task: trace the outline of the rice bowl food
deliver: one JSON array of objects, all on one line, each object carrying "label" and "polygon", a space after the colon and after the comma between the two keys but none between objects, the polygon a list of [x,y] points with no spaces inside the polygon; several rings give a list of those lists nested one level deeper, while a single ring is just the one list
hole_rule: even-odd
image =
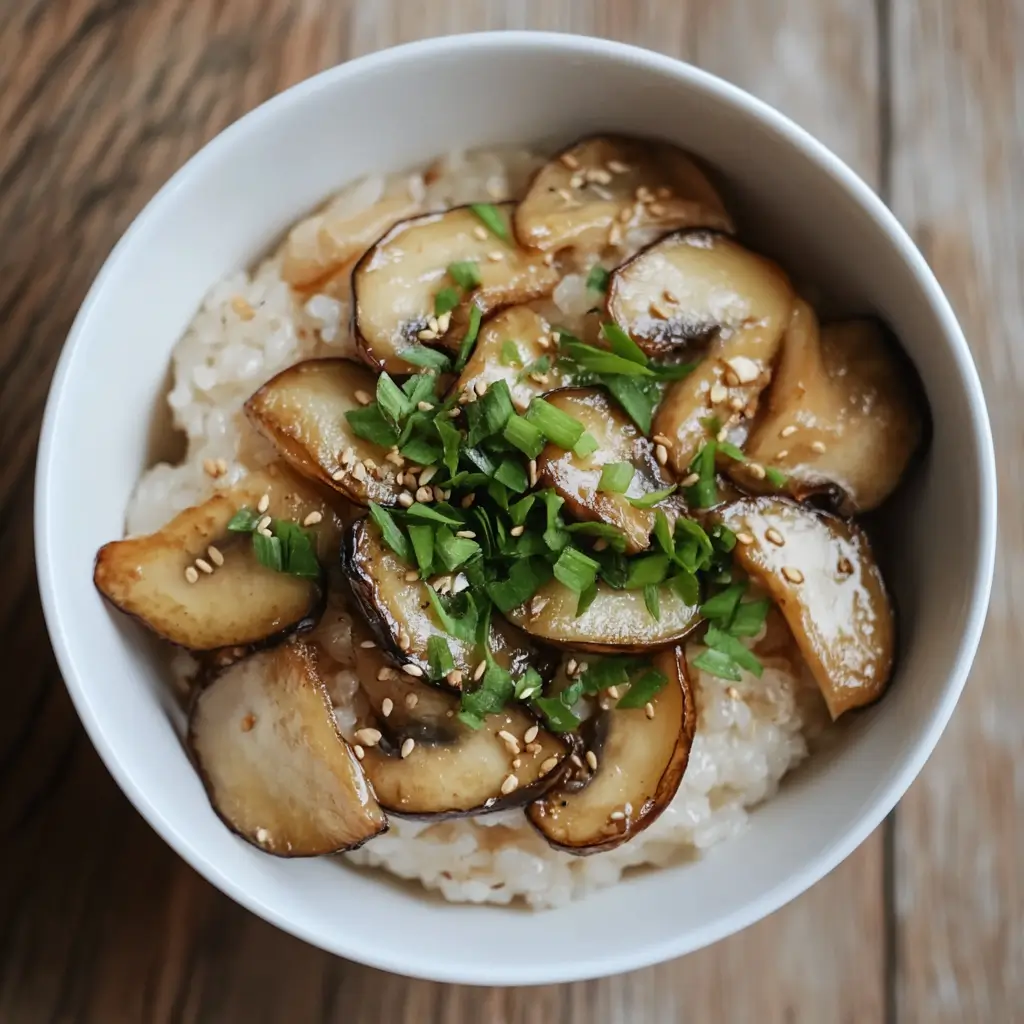
[{"label": "rice bowl food", "polygon": [[686,860],[744,829],[748,809],[771,797],[785,776],[834,730],[833,720],[881,697],[893,671],[893,606],[857,517],[887,500],[922,443],[926,413],[913,370],[885,328],[870,319],[823,325],[780,268],[743,247],[710,175],[676,147],[648,140],[598,135],[552,155],[512,149],[450,154],[421,169],[355,181],[294,229],[271,256],[215,285],[175,350],[168,404],[187,445],[182,460],[148,469],[126,510],[126,539],[103,547],[95,576],[103,595],[171,642],[173,681],[189,711],[189,744],[215,809],[233,830],[268,853],[289,856],[333,854],[419,882],[450,900],[555,906],[617,881],[626,869]]}]

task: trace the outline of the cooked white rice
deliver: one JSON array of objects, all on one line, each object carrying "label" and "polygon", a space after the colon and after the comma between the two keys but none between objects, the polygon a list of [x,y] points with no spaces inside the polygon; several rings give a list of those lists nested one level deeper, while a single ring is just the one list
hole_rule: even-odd
[{"label": "cooked white rice", "polygon": [[[625,869],[645,864],[662,865],[689,857],[737,834],[747,823],[747,809],[773,795],[784,775],[807,755],[807,738],[824,720],[822,701],[800,667],[779,658],[767,660],[763,676],[730,684],[690,667],[697,691],[699,719],[688,767],[676,797],[657,821],[635,839],[613,851],[580,859],[551,849],[527,823],[521,810],[432,824],[392,818],[390,830],[347,858],[352,863],[381,867],[403,878],[416,879],[453,901],[508,903],[518,898],[537,908],[558,905],[598,887],[614,884]],[[302,301],[283,279],[281,250],[249,272],[238,271],[214,287],[173,353],[173,386],[167,398],[175,423],[188,440],[183,462],[153,466],[140,480],[127,512],[128,533],[152,532],[177,513],[273,459],[274,452],[248,425],[240,408],[253,391],[281,369],[311,356],[355,354],[348,329],[351,310],[347,273],[333,279],[324,292]],[[425,170],[386,178],[377,175],[349,185],[321,212],[350,214],[403,190],[421,210],[518,196],[542,157],[523,151],[491,151],[451,155]],[[355,719],[349,707],[359,684],[352,669],[351,626],[345,606],[334,600],[313,636],[338,663],[327,680],[342,731],[350,731]],[[585,285],[586,266],[565,277],[552,296],[559,323],[571,327],[591,304]],[[179,682],[189,670],[190,659],[178,655],[171,666]],[[215,480],[203,467],[222,458],[229,471]],[[315,230],[315,217],[295,227],[293,236]],[[687,652],[690,661],[702,648],[692,644]],[[633,249],[645,240],[634,237],[626,243]]]}]

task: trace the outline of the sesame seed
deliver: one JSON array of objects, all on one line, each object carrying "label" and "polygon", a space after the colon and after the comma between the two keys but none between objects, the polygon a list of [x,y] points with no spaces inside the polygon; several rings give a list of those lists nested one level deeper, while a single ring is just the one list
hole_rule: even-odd
[{"label": "sesame seed", "polygon": [[555,254],[552,252],[548,252],[542,257],[542,261],[544,265],[549,266],[553,265],[555,258]]},{"label": "sesame seed", "polygon": [[534,725],[528,728],[524,734],[524,742],[528,744],[534,741],[539,732],[539,725]]},{"label": "sesame seed", "polygon": [[312,526],[318,524],[322,521],[323,517],[321,511],[313,510],[303,520],[303,526]]},{"label": "sesame seed", "polygon": [[577,754],[574,753],[570,755],[570,760],[576,767],[581,768],[583,767],[583,763]]},{"label": "sesame seed", "polygon": [[756,362],[748,357],[740,355],[728,359],[726,363],[738,379],[738,382],[744,384],[750,383],[756,380],[760,374],[760,370]]},{"label": "sesame seed", "polygon": [[740,694],[738,690],[735,686],[731,685],[726,688],[726,693],[729,698],[733,700],[737,700],[740,699]]},{"label": "sesame seed", "polygon": [[375,641],[371,640],[365,640],[360,642],[360,647],[363,649],[374,649],[377,645]]},{"label": "sesame seed", "polygon": [[655,710],[653,705],[650,701],[645,704],[645,714],[648,719],[653,719],[655,716]]},{"label": "sesame seed", "polygon": [[586,179],[585,175],[582,173],[576,173],[570,179],[569,186],[573,189],[581,189],[585,183]]},{"label": "sesame seed", "polygon": [[221,551],[215,545],[210,545],[207,550],[208,555],[210,560],[215,566],[219,567],[223,565],[225,560]]},{"label": "sesame seed", "polygon": [[726,401],[728,397],[728,392],[725,386],[720,382],[716,382],[711,388],[709,394],[709,399],[712,404],[720,404]]},{"label": "sesame seed", "polygon": [[428,328],[436,334],[439,332],[440,326],[437,317],[430,317],[428,321]]},{"label": "sesame seed", "polygon": [[487,664],[486,660],[482,660],[475,668],[473,674],[473,680],[478,681],[482,678],[487,668]]},{"label": "sesame seed", "polygon": [[365,391],[359,388],[355,393],[356,400],[362,405],[369,405],[372,399],[370,395]]},{"label": "sesame seed", "polygon": [[415,747],[415,741],[412,737],[408,737],[404,741],[401,747],[401,756],[404,760],[411,754]]},{"label": "sesame seed", "polygon": [[256,723],[256,718],[252,713],[248,713],[243,718],[241,722],[241,730],[244,732],[248,732],[252,730]]},{"label": "sesame seed", "polygon": [[729,407],[734,412],[740,412],[744,407],[744,402],[742,398],[738,396],[734,396],[729,401]]},{"label": "sesame seed", "polygon": [[535,459],[531,459],[529,463],[529,478],[531,486],[536,486],[538,479],[537,463]]},{"label": "sesame seed", "polygon": [[654,435],[652,439],[656,444],[667,445],[671,444],[671,439],[667,436],[663,434],[659,433]]},{"label": "sesame seed", "polygon": [[596,754],[591,750],[586,751],[586,762],[592,771],[596,771],[598,766],[598,760]]},{"label": "sesame seed", "polygon": [[496,262],[502,261],[504,258],[504,253],[498,250],[493,250],[487,253],[487,257],[489,261]]},{"label": "sesame seed", "polygon": [[625,815],[623,811],[617,810],[612,812],[609,816],[610,820],[615,821],[620,821],[624,819]]},{"label": "sesame seed", "polygon": [[476,238],[482,241],[486,241],[488,237],[486,229],[482,225],[478,225],[473,228],[473,233]]},{"label": "sesame seed", "polygon": [[417,694],[411,693],[405,697],[405,704],[408,709],[413,709],[417,704],[419,699]]},{"label": "sesame seed", "polygon": [[424,412],[428,412],[434,410],[434,405],[424,400],[417,403],[417,407],[419,411]]},{"label": "sesame seed", "polygon": [[511,761],[512,768],[517,770],[521,768],[522,764],[522,760],[520,757],[516,757]]},{"label": "sesame seed", "polygon": [[255,316],[255,311],[251,304],[242,295],[235,295],[231,301],[231,306],[235,313],[244,321],[252,320]]},{"label": "sesame seed", "polygon": [[567,203],[573,203],[574,201],[571,192],[565,188],[559,188],[556,193]]},{"label": "sesame seed", "polygon": [[667,464],[668,458],[668,450],[664,444],[658,443],[655,448],[655,457],[659,465],[664,466]]},{"label": "sesame seed", "polygon": [[460,502],[461,508],[466,509],[470,508],[473,504],[476,497],[475,493],[469,493],[462,498]]},{"label": "sesame seed", "polygon": [[779,461],[786,459],[788,457],[789,453],[788,449],[783,449],[777,453],[776,459]]},{"label": "sesame seed", "polygon": [[451,419],[457,418],[460,414],[461,410],[457,407],[453,407],[453,408],[449,410],[447,415]]},{"label": "sesame seed", "polygon": [[405,571],[404,578],[406,582],[415,582],[419,577],[419,573],[414,570]]},{"label": "sesame seed", "polygon": [[486,393],[488,386],[487,382],[479,380],[474,384],[474,389],[477,395],[482,397]]},{"label": "sesame seed", "polygon": [[342,453],[341,458],[342,465],[348,466],[352,465],[356,460],[355,452],[353,446],[347,446]]},{"label": "sesame seed", "polygon": [[374,746],[379,742],[382,737],[382,733],[378,729],[368,727],[359,729],[355,732],[355,736],[358,741],[366,746]]},{"label": "sesame seed", "polygon": [[420,475],[420,479],[419,481],[421,485],[427,485],[435,477],[438,471],[438,467],[434,466],[430,466],[423,470],[423,471]]},{"label": "sesame seed", "polygon": [[519,742],[515,736],[506,730],[501,730],[496,734],[503,742],[511,754],[519,754],[520,748]]},{"label": "sesame seed", "polygon": [[395,670],[387,666],[383,666],[378,670],[377,677],[378,681],[385,681],[393,679],[396,677]]},{"label": "sesame seed", "polygon": [[617,700],[620,696],[620,691],[616,685],[613,685],[606,688],[606,691],[609,697]]},{"label": "sesame seed", "polygon": [[441,335],[445,334],[448,330],[451,324],[452,314],[450,310],[438,317],[438,333]]},{"label": "sesame seed", "polygon": [[766,471],[764,467],[758,463],[752,462],[748,464],[748,469],[751,475],[758,480],[763,480],[766,475]]},{"label": "sesame seed", "polygon": [[645,186],[638,186],[634,192],[636,200],[642,203],[647,203],[653,200],[654,197],[650,190]]},{"label": "sesame seed", "polygon": [[797,568],[789,566],[784,566],[781,571],[786,580],[794,584],[801,584],[804,580],[804,574]]},{"label": "sesame seed", "polygon": [[273,536],[269,528],[258,528],[256,532],[270,540]]},{"label": "sesame seed", "polygon": [[545,775],[558,766],[559,761],[557,757],[550,757],[541,763],[539,770],[540,774]]},{"label": "sesame seed", "polygon": [[737,540],[740,544],[747,545],[754,543],[755,537],[748,532],[739,532],[735,535]]},{"label": "sesame seed", "polygon": [[608,546],[608,541],[604,538],[598,536],[593,543],[593,550],[599,552],[606,550]]},{"label": "sesame seed", "polygon": [[560,155],[559,160],[565,167],[571,170],[576,170],[579,166],[579,160],[570,152],[565,152]]},{"label": "sesame seed", "polygon": [[619,174],[626,173],[629,169],[627,165],[620,161],[612,159],[607,162],[606,167],[613,173]]},{"label": "sesame seed", "polygon": [[665,214],[666,210],[663,204],[656,202],[649,204],[648,209],[651,215],[657,217],[663,216]]},{"label": "sesame seed", "polygon": [[214,570],[213,566],[203,558],[197,558],[195,562],[196,567],[202,572],[206,574],[212,574]]},{"label": "sesame seed", "polygon": [[398,503],[405,508],[409,508],[414,502],[413,495],[407,491],[403,491],[398,497]]},{"label": "sesame seed", "polygon": [[460,538],[467,539],[475,539],[476,535],[475,531],[469,530],[460,530],[455,532],[455,536]]},{"label": "sesame seed", "polygon": [[358,744],[354,744],[353,750],[358,760],[362,761],[365,756],[365,751],[362,745]]},{"label": "sesame seed", "polygon": [[566,665],[566,674],[570,676],[575,675],[578,671],[578,664],[575,658],[571,658]]},{"label": "sesame seed", "polygon": [[417,338],[420,340],[431,340],[436,339],[436,332],[428,329],[423,329],[417,332]]},{"label": "sesame seed", "polygon": [[[540,753],[543,748],[541,744],[536,742],[528,742],[525,748],[528,753],[535,754]],[[525,698],[529,695],[526,691],[521,696]],[[533,693],[532,689],[529,693]]]},{"label": "sesame seed", "polygon": [[776,529],[773,527],[767,530],[765,536],[768,541],[773,544],[780,547],[784,546],[785,540],[782,534]]},{"label": "sesame seed", "polygon": [[519,785],[519,778],[514,774],[509,774],[501,784],[500,790],[503,795],[508,795],[515,791]]},{"label": "sesame seed", "polygon": [[605,185],[610,183],[612,179],[611,174],[606,170],[602,168],[588,170],[587,175],[588,181],[594,182]]},{"label": "sesame seed", "polygon": [[432,501],[434,497],[433,491],[428,487],[421,486],[417,490],[415,494],[416,501],[424,504]]},{"label": "sesame seed", "polygon": [[408,652],[412,645],[411,638],[408,632],[404,629],[400,630],[398,639],[399,647],[404,651]]},{"label": "sesame seed", "polygon": [[381,707],[381,712],[384,718],[389,717],[392,712],[394,705],[393,701],[390,697],[385,697],[382,702]]},{"label": "sesame seed", "polygon": [[264,493],[260,498],[257,504],[257,512],[261,514],[266,513],[270,503],[270,498],[268,493]]},{"label": "sesame seed", "polygon": [[364,464],[358,461],[351,470],[353,477],[359,482],[365,482],[367,477],[367,472]]},{"label": "sesame seed", "polygon": [[261,844],[266,844],[270,839],[270,833],[266,829],[261,827],[256,830],[256,839]]},{"label": "sesame seed", "polygon": [[272,518],[268,515],[264,515],[257,523],[257,530],[262,532],[268,530],[272,522]]},{"label": "sesame seed", "polygon": [[619,245],[622,240],[622,231],[620,225],[614,222],[609,231],[608,240],[608,244],[613,247]]},{"label": "sesame seed", "polygon": [[692,486],[698,482],[700,478],[698,473],[691,473],[680,482],[683,487],[688,487]]},{"label": "sesame seed", "polygon": [[460,670],[456,669],[449,672],[446,676],[446,681],[452,686],[456,688],[461,688],[463,680],[463,674]]},{"label": "sesame seed", "polygon": [[791,436],[797,432],[797,426],[790,424],[780,430],[779,437],[786,438]]},{"label": "sesame seed", "polygon": [[418,665],[411,663],[406,663],[401,666],[403,672],[413,677],[418,678],[422,677],[424,674],[422,669]]},{"label": "sesame seed", "polygon": [[398,452],[393,450],[389,452],[385,458],[389,462],[398,467],[404,466],[404,457]]},{"label": "sesame seed", "polygon": [[522,536],[525,530],[525,525],[519,525],[511,528],[510,532],[511,536],[516,537]]},{"label": "sesame seed", "polygon": [[826,451],[826,446],[823,442],[819,441],[813,441],[810,446],[812,450],[816,453],[821,454]]},{"label": "sesame seed", "polygon": [[727,369],[724,375],[724,380],[729,387],[737,387],[740,383],[740,379],[731,369]]}]

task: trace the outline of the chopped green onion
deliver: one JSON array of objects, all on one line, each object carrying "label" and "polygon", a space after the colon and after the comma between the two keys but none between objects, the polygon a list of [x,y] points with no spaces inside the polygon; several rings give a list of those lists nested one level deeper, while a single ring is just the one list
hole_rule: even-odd
[{"label": "chopped green onion", "polygon": [[563,529],[570,534],[577,534],[604,539],[613,550],[622,551],[626,548],[626,537],[622,530],[609,523],[589,521],[581,521],[566,525]]},{"label": "chopped green onion", "polygon": [[[282,571],[288,574],[308,578],[319,578],[322,572],[316,554],[314,541],[312,535],[298,524],[288,520],[275,520],[271,526],[275,539],[280,540],[281,550]],[[253,533],[254,538],[260,535]]]},{"label": "chopped green onion", "polygon": [[473,539],[457,537],[446,527],[440,527],[436,530],[434,541],[435,554],[448,573],[453,571],[480,552],[480,545]]},{"label": "chopped green onion", "polygon": [[595,264],[589,272],[586,281],[586,287],[591,290],[603,293],[607,291],[611,273],[599,264]]},{"label": "chopped green onion", "polygon": [[397,425],[411,412],[414,407],[404,392],[385,371],[378,378],[376,388],[376,400],[381,409],[391,422]]},{"label": "chopped green onion", "polygon": [[576,612],[576,618],[582,616],[593,603],[597,596],[598,592],[596,581],[579,594]]},{"label": "chopped green onion", "polygon": [[514,415],[508,421],[505,426],[503,435],[506,441],[518,449],[530,459],[536,458],[544,448],[545,443],[545,437],[541,430],[522,416]]},{"label": "chopped green onion", "polygon": [[537,670],[530,666],[526,671],[515,683],[514,695],[516,699],[524,700],[538,695],[543,685],[543,680]]},{"label": "chopped green onion", "polygon": [[627,490],[634,477],[636,470],[632,463],[624,462],[614,462],[603,465],[597,491],[615,494],[624,494]]},{"label": "chopped green onion", "polygon": [[410,344],[400,350],[400,357],[411,364],[437,370],[442,372],[448,370],[451,364],[449,357],[443,353],[420,344]]},{"label": "chopped green onion", "polygon": [[765,467],[766,476],[770,483],[777,488],[781,488],[786,486],[788,479],[787,475],[774,467]]},{"label": "chopped green onion", "polygon": [[660,393],[656,386],[629,376],[610,374],[601,378],[602,382],[623,409],[644,434],[648,435],[651,431],[654,410],[660,399]]},{"label": "chopped green onion", "polygon": [[747,584],[743,582],[733,584],[707,600],[700,606],[700,612],[703,617],[713,622],[720,627],[728,629],[735,615],[741,599],[747,588]]},{"label": "chopped green onion", "polygon": [[716,442],[712,440],[703,445],[691,463],[689,469],[690,473],[698,473],[698,481],[686,489],[686,496],[689,504],[698,508],[709,508],[716,504],[718,499],[717,489],[715,481],[715,462]]},{"label": "chopped green onion", "polygon": [[258,562],[262,565],[277,572],[284,572],[282,541],[274,535],[269,537],[260,532],[252,532],[253,550]]},{"label": "chopped green onion", "polygon": [[402,386],[403,393],[407,396],[410,407],[414,408],[421,400],[433,400],[435,397],[436,379],[434,375],[427,373],[418,373],[408,378]]},{"label": "chopped green onion", "polygon": [[407,539],[395,522],[390,512],[378,504],[371,501],[369,505],[369,514],[378,527],[385,542],[398,557],[404,561],[409,562],[411,555]]},{"label": "chopped green onion", "polygon": [[430,678],[437,680],[442,679],[455,669],[454,659],[450,647],[446,638],[436,634],[429,637],[427,644],[427,653],[430,669]]},{"label": "chopped green onion", "polygon": [[746,455],[735,445],[729,442],[720,442],[716,443],[718,451],[736,461],[742,463],[747,461]]},{"label": "chopped green onion", "polygon": [[573,453],[578,457],[585,458],[594,453],[598,447],[598,443],[591,433],[585,431],[573,447]]},{"label": "chopped green onion", "polygon": [[407,509],[404,514],[407,517],[448,526],[463,527],[462,520],[446,514],[434,506],[416,502]]},{"label": "chopped green onion", "polygon": [[639,589],[649,584],[657,584],[662,582],[666,577],[670,563],[669,556],[665,554],[650,554],[639,556],[629,559],[626,579],[624,585],[626,589]]},{"label": "chopped green onion", "polygon": [[771,606],[771,601],[767,597],[759,600],[745,602],[739,605],[729,626],[729,632],[735,636],[756,636],[761,630]]},{"label": "chopped green onion", "polygon": [[708,647],[716,650],[729,657],[742,668],[760,678],[763,671],[763,666],[757,657],[738,639],[714,626],[710,626],[705,635],[704,642]]},{"label": "chopped green onion", "polygon": [[555,578],[565,586],[578,594],[582,593],[595,583],[597,571],[600,567],[599,563],[590,558],[574,547],[567,546],[561,552],[553,568]]},{"label": "chopped green onion", "polygon": [[237,510],[227,524],[227,529],[232,532],[253,532],[262,516],[252,511],[251,509],[243,507]]},{"label": "chopped green onion", "polygon": [[645,707],[665,686],[669,681],[668,676],[656,669],[652,668],[630,684],[629,690],[616,704],[617,709],[636,709]]},{"label": "chopped green onion", "polygon": [[476,606],[470,597],[467,602],[468,608],[463,616],[455,616],[449,611],[433,587],[427,586],[426,591],[433,610],[442,629],[451,636],[466,643],[474,643],[479,622],[479,615]]},{"label": "chopped green onion", "polygon": [[502,431],[515,412],[507,382],[502,378],[491,384],[483,396],[466,407],[470,425],[468,440],[469,446],[475,446],[482,440]]},{"label": "chopped green onion", "polygon": [[583,692],[590,694],[594,694],[613,686],[623,685],[628,682],[630,672],[635,671],[639,665],[647,665],[646,660],[627,656],[610,656],[599,658],[587,658],[588,669],[579,677],[583,685]]},{"label": "chopped green onion", "polygon": [[444,287],[435,295],[434,304],[434,315],[439,317],[457,307],[462,299],[460,293],[456,288],[450,287]]},{"label": "chopped green onion", "polygon": [[484,203],[469,204],[471,210],[491,233],[504,241],[509,241],[509,232],[502,214],[494,204]]},{"label": "chopped green onion", "polygon": [[617,323],[611,322],[602,323],[601,330],[602,335],[609,344],[616,355],[633,363],[646,367],[648,362],[646,355],[632,339]]},{"label": "chopped green onion", "polygon": [[501,348],[500,359],[501,364],[507,367],[522,367],[522,359],[520,351],[517,345],[514,341],[506,339],[502,344]]},{"label": "chopped green onion", "polygon": [[443,458],[444,464],[450,475],[454,476],[458,470],[459,451],[463,441],[463,435],[457,428],[453,426],[446,414],[442,413],[435,418],[434,425],[441,439],[443,447]]},{"label": "chopped green onion", "polygon": [[526,419],[539,429],[552,443],[566,450],[571,450],[583,433],[583,425],[574,417],[540,398],[533,398],[526,413]]},{"label": "chopped green onion", "polygon": [[647,367],[645,363],[640,363],[613,352],[574,340],[562,343],[563,354],[580,368],[593,373],[631,376],[654,377],[654,372]]},{"label": "chopped green onion", "polygon": [[512,458],[506,458],[500,464],[495,474],[494,479],[502,483],[512,491],[516,493],[521,493],[527,490],[529,483],[527,473],[520,460]]},{"label": "chopped green onion", "polygon": [[468,291],[482,284],[477,261],[466,261],[457,261],[450,264],[447,269],[449,276],[463,289]]},{"label": "chopped green onion", "polygon": [[695,607],[700,601],[700,586],[696,576],[692,572],[681,568],[668,580],[668,584],[683,603]]},{"label": "chopped green onion", "polygon": [[643,592],[645,604],[648,611],[655,620],[660,620],[660,607],[659,588],[657,584],[650,583],[643,586]]},{"label": "chopped green onion", "polygon": [[416,561],[420,570],[421,578],[425,578],[431,574],[433,562],[434,532],[433,528],[427,525],[411,524],[407,527]]},{"label": "chopped green onion", "polygon": [[529,512],[536,501],[536,494],[529,494],[514,504],[509,507],[509,515],[513,525],[514,526],[524,525]]},{"label": "chopped green onion", "polygon": [[653,533],[656,540],[664,553],[674,557],[675,551],[672,531],[665,513],[660,509],[656,511],[655,523]]},{"label": "chopped green onion", "polygon": [[435,464],[442,457],[443,451],[435,443],[422,437],[415,437],[401,445],[400,451],[402,455],[411,462],[426,466]]},{"label": "chopped green onion", "polygon": [[735,682],[741,681],[742,677],[741,670],[731,657],[713,648],[708,648],[692,661],[694,665],[714,676]]},{"label": "chopped green onion", "polygon": [[642,495],[638,497],[627,497],[627,501],[634,507],[640,509],[647,509],[652,508],[673,494],[678,487],[674,484],[669,487]]},{"label": "chopped green onion", "polygon": [[506,613],[521,605],[535,594],[539,588],[551,579],[552,571],[548,563],[540,558],[528,558],[514,562],[509,570],[507,579],[492,582],[487,585],[487,594],[502,613]]},{"label": "chopped green onion", "polygon": [[561,733],[574,731],[581,722],[572,709],[581,697],[583,688],[581,683],[577,680],[555,697],[541,697],[534,700],[532,705],[544,715],[548,728],[553,731]]},{"label": "chopped green onion", "polygon": [[551,367],[551,360],[549,355],[543,355],[523,368],[517,376],[517,381],[520,382],[532,375],[542,375],[548,373]]},{"label": "chopped green onion", "polygon": [[383,447],[390,447],[398,443],[399,433],[386,418],[379,405],[375,403],[368,406],[350,410],[345,413],[346,420],[354,433],[361,438]]},{"label": "chopped green onion", "polygon": [[466,333],[462,341],[455,363],[455,371],[460,373],[468,361],[478,336],[482,317],[482,310],[473,302],[470,308],[469,320]]}]

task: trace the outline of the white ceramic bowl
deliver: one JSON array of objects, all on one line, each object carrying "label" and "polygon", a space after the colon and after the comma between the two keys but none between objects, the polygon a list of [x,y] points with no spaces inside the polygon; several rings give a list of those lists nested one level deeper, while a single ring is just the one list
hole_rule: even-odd
[{"label": "white ceramic bowl", "polygon": [[[118,783],[156,830],[205,877],[252,911],[323,949],[389,970],[439,980],[495,984],[560,982],[635,968],[692,951],[753,922],[802,892],[839,863],[880,823],[920,770],[953,710],[976,650],[989,596],[995,537],[995,472],[989,424],[976,371],[951,309],[917,249],[877,197],[831,153],[780,114],[731,85],[669,58],[609,42],[561,35],[503,33],[430,40],[369,56],[318,75],[261,106],[204,147],[153,199],[113,251],[85,301],[61,358],[47,407],[38,465],[36,535],[40,585],[49,629],[66,683],[92,740]],[[347,180],[369,171],[400,169],[451,148],[516,141],[568,140],[600,128],[666,136],[705,158],[726,177],[746,234],[798,275],[822,281],[842,305],[888,319],[919,367],[935,418],[930,456],[904,499],[891,578],[901,613],[902,651],[896,680],[883,702],[849,723],[836,750],[809,763],[754,815],[748,832],[688,866],[645,873],[542,918],[516,910],[450,905],[333,860],[283,861],[264,855],[233,836],[214,815],[176,734],[163,676],[140,630],[104,606],[90,580],[95,549],[121,534],[126,501],[145,463],[148,425],[162,396],[171,349],[212,283],[258,256],[288,225]]]}]

